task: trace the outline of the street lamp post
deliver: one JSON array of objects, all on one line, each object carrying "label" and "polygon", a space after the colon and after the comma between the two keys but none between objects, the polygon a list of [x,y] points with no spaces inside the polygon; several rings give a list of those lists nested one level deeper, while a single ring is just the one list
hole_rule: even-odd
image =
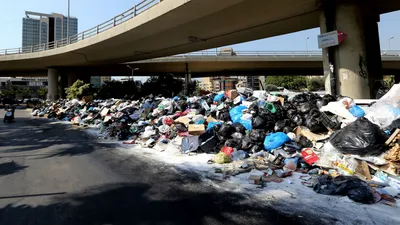
[{"label": "street lamp post", "polygon": [[308,47],[308,41],[310,37],[307,37],[306,40],[306,50],[307,56],[309,52]]},{"label": "street lamp post", "polygon": [[391,40],[395,38],[393,36],[388,39],[389,47],[389,52],[391,49]]},{"label": "street lamp post", "polygon": [[[134,82],[134,72],[139,70],[139,68],[133,68],[129,65],[126,66],[131,69],[132,82],[133,80]],[[130,81],[130,78],[128,78],[128,81]]]}]

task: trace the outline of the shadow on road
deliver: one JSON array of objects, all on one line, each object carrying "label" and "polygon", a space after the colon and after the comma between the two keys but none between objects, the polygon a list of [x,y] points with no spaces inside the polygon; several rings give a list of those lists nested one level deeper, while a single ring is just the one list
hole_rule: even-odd
[{"label": "shadow on road", "polygon": [[[44,149],[49,153],[45,158],[60,156],[73,156],[91,153],[101,145],[90,140],[90,138],[81,131],[73,130],[70,125],[62,124],[58,124],[53,121],[43,118],[44,119],[26,118],[18,118],[18,123],[12,124],[0,124],[0,150],[4,148],[3,153],[24,153]],[[23,124],[22,126],[17,124]]]},{"label": "shadow on road", "polygon": [[[300,224],[296,219],[285,217],[272,210],[258,207],[257,204],[246,204],[244,196],[234,193],[227,192],[221,193],[205,193],[191,192],[183,189],[175,189],[168,198],[159,199],[153,196],[150,185],[139,183],[120,183],[106,185],[89,189],[79,193],[56,199],[56,203],[44,206],[37,206],[21,205],[17,206],[9,205],[0,210],[0,224],[30,224],[57,225],[74,224],[78,225],[105,224],[121,225],[140,224],[189,224],[193,225],[208,224],[256,224],[262,218],[262,224]],[[236,221],[239,217],[241,221]]]},{"label": "shadow on road", "polygon": [[28,167],[26,166],[22,166],[14,162],[15,161],[12,161],[8,162],[0,163],[0,175],[7,175],[15,173]]}]

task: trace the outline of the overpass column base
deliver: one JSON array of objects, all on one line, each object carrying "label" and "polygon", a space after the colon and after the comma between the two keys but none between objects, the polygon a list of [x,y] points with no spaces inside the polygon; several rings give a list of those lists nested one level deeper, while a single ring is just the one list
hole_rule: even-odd
[{"label": "overpass column base", "polygon": [[58,99],[59,98],[58,91],[58,71],[55,69],[50,68],[49,70],[48,68],[48,94],[47,98],[52,101],[54,101]]},{"label": "overpass column base", "polygon": [[328,93],[351,97],[357,99],[367,99],[374,98],[377,90],[382,79],[382,66],[379,42],[378,24],[379,16],[358,4],[339,4],[335,5],[324,5],[325,8],[320,18],[320,23],[321,33],[324,33],[336,30],[344,32],[349,36],[338,46],[323,49],[323,55],[324,75],[326,79],[326,89]]}]

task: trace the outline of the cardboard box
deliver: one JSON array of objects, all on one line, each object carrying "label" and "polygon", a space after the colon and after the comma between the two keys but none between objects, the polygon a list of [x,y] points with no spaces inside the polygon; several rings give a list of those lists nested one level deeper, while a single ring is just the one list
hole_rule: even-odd
[{"label": "cardboard box", "polygon": [[180,117],[174,120],[175,122],[179,122],[184,124],[187,125],[188,125],[191,120],[190,118],[183,116],[185,117]]},{"label": "cardboard box", "polygon": [[229,90],[228,93],[228,98],[232,100],[233,100],[240,95],[238,94],[237,90]]},{"label": "cardboard box", "polygon": [[193,135],[198,136],[204,133],[205,131],[205,126],[202,124],[189,124],[188,128],[189,134]]}]

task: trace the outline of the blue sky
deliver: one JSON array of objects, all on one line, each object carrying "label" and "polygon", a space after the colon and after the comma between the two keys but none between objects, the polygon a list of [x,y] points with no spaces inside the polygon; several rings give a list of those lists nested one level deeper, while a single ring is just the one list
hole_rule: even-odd
[{"label": "blue sky", "polygon": [[[34,11],[46,13],[56,12],[67,15],[67,4],[68,0],[2,0],[0,10],[0,30],[3,32],[0,36],[0,49],[9,48],[20,47],[22,42],[22,18],[25,16],[24,11]],[[79,32],[88,29],[109,19],[116,15],[121,13],[142,0],[71,0],[71,16],[76,16],[79,20]],[[313,29],[291,34],[234,45],[232,46],[236,51],[243,50],[271,50],[275,51],[292,50],[306,50],[306,38],[309,37],[308,44],[309,50],[318,50],[317,43],[317,36],[319,33],[319,29]],[[381,16],[381,21],[379,25],[381,44],[383,50],[388,49],[388,38],[395,37],[391,42],[391,50],[400,49],[400,30],[398,27],[400,23],[400,12],[389,13]]]}]

